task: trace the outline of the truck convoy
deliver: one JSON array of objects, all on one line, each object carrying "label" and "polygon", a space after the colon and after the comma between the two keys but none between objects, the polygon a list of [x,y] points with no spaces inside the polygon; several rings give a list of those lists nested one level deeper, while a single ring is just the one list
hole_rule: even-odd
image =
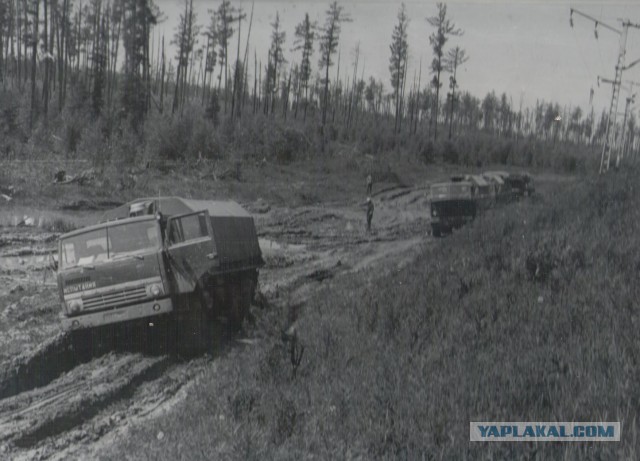
[{"label": "truck convoy", "polygon": [[451,177],[449,181],[433,184],[430,188],[430,215],[432,234],[438,237],[475,219],[478,210],[482,210],[493,206],[499,203],[506,203],[534,193],[535,189],[532,177],[525,173],[516,174],[499,171],[491,171],[478,175],[459,175]]},{"label": "truck convoy", "polygon": [[62,235],[59,240],[57,281],[62,308],[62,325],[67,330],[78,331],[111,324],[173,316],[177,323],[185,318],[196,330],[204,317],[212,318],[224,315],[236,326],[242,322],[248,311],[256,289],[259,269],[263,262],[253,218],[237,202],[193,200],[173,197],[138,199],[105,213],[100,223]]}]

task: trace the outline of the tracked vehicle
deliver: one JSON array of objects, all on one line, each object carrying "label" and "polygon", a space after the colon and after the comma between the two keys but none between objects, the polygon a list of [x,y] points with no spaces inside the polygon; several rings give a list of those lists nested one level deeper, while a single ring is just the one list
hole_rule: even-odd
[{"label": "tracked vehicle", "polygon": [[139,199],[105,213],[100,223],[62,235],[59,240],[59,250],[57,280],[62,308],[62,324],[66,330],[80,331],[123,322],[149,322],[159,317],[181,320],[193,330],[203,326],[202,318],[225,316],[236,326],[240,324],[247,313],[256,289],[259,269],[263,264],[253,218],[237,203],[230,201],[214,201],[192,200],[175,197],[160,197]]}]

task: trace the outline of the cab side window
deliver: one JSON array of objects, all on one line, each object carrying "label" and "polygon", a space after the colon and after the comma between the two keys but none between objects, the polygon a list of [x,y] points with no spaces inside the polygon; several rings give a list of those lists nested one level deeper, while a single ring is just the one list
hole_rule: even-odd
[{"label": "cab side window", "polygon": [[198,213],[171,220],[168,232],[168,240],[170,245],[181,243],[205,237],[209,237],[206,220],[206,215],[203,213]]}]

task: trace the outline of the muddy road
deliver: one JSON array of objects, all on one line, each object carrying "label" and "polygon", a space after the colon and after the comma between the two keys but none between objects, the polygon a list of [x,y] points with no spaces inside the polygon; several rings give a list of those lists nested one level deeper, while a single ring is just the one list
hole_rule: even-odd
[{"label": "muddy road", "polygon": [[[216,366],[216,359],[235,348],[260,346],[259,326],[249,325],[240,333],[231,333],[222,325],[213,326],[211,348],[198,358],[165,353],[157,324],[145,330],[128,330],[109,337],[90,356],[74,350],[70,337],[60,332],[55,274],[48,268],[48,259],[57,235],[32,228],[0,227],[0,417],[0,459],[73,459],[89,457],[106,444],[114,443],[127,426],[166,411],[189,394],[189,388],[203,371]],[[252,308],[254,323],[263,309],[294,305],[303,310],[305,302],[325,280],[369,268],[396,267],[408,263],[421,247],[434,243],[429,234],[427,184],[414,187],[390,186],[373,195],[375,206],[372,233],[365,232],[365,203],[351,202],[307,206],[291,209],[272,207],[262,202],[243,204],[254,214],[266,265],[261,271],[259,286],[262,302]],[[160,345],[149,347],[149,341],[154,341]],[[295,315],[282,323],[295,321]]]}]

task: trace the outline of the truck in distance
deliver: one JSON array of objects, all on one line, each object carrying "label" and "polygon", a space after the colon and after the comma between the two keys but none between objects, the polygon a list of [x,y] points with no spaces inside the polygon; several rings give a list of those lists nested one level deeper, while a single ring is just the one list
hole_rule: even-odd
[{"label": "truck in distance", "polygon": [[511,173],[505,180],[509,185],[513,195],[517,199],[526,196],[530,196],[535,192],[535,188],[533,180],[528,173]]},{"label": "truck in distance", "polygon": [[477,207],[476,201],[472,193],[473,185],[471,182],[460,180],[443,182],[432,184],[430,190],[430,214],[432,233],[435,237],[439,237],[444,233],[449,232],[453,229],[458,228],[475,219]]},{"label": "truck in distance", "polygon": [[207,328],[203,319],[224,315],[235,325],[239,325],[247,313],[256,289],[259,269],[263,264],[253,217],[236,202],[192,200],[175,197],[139,199],[107,212],[100,223],[62,235],[59,239],[57,281],[62,309],[62,325],[66,330],[81,331],[105,325],[171,316],[172,323],[187,325],[187,329]]}]

